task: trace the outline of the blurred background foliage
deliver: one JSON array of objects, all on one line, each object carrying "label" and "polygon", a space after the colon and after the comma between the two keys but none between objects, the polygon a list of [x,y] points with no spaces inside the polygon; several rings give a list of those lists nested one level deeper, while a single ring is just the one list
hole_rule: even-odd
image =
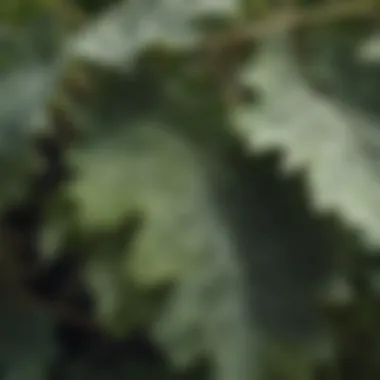
[{"label": "blurred background foliage", "polygon": [[[318,316],[329,324],[335,355],[302,371],[303,349],[288,354],[288,348],[269,350],[269,379],[371,380],[380,377],[380,276],[379,246],[365,240],[367,230],[380,231],[378,220],[379,133],[373,132],[380,124],[380,59],[379,16],[380,4],[375,1],[321,0],[157,1],[157,11],[148,13],[154,2],[129,0],[111,16],[106,12],[119,4],[114,0],[2,0],[0,6],[0,183],[1,236],[0,377],[5,380],[170,379],[263,380],[257,376],[220,378],[214,375],[212,356],[178,370],[169,360],[164,349],[153,342],[149,326],[157,317],[157,312],[176,286],[175,276],[150,286],[127,279],[125,252],[136,226],[128,219],[141,200],[133,192],[131,177],[107,176],[106,187],[100,184],[109,172],[124,173],[136,159],[147,177],[155,179],[140,182],[155,189],[146,193],[147,203],[156,200],[168,208],[177,201],[176,181],[171,189],[173,177],[188,182],[194,168],[174,143],[157,147],[129,131],[153,120],[179,128],[182,135],[196,147],[197,157],[205,167],[216,169],[217,186],[231,181],[239,191],[220,195],[222,200],[240,198],[239,206],[232,201],[224,211],[235,222],[243,247],[249,234],[269,251],[267,262],[251,260],[258,266],[249,285],[258,289],[258,317],[271,334],[301,336],[303,325],[291,312],[288,322],[287,307],[302,311],[310,300],[293,301],[293,295],[307,294],[311,282],[321,283],[332,267],[342,281],[331,287],[331,298],[319,305]],[[337,170],[353,174],[330,192],[344,195],[347,187],[363,184],[359,192],[327,210],[321,206],[312,204],[315,184],[308,181],[314,162],[307,166],[309,156],[288,171],[283,168],[286,157],[314,150],[306,141],[329,141],[320,131],[328,113],[344,114],[342,130],[337,136],[344,141],[344,128],[356,130],[358,153],[344,155]],[[152,279],[160,267],[163,272],[193,265],[179,254],[175,240],[201,242],[202,232],[181,221],[175,223],[176,212],[168,209],[169,218],[160,220],[167,230],[155,225],[145,230],[156,246],[141,273]],[[246,67],[256,69],[251,60],[260,55],[260,46],[273,35],[290,37],[297,75],[283,91],[276,81],[287,83],[286,55],[275,55],[260,70],[256,88],[240,77]],[[251,145],[249,136],[225,132],[234,122],[233,115],[242,108],[259,110],[251,116],[258,126]],[[117,311],[103,320],[97,316],[98,304],[117,303]],[[293,125],[301,132],[303,120],[315,119],[302,139],[291,138]],[[371,208],[375,216],[370,220],[349,213],[355,206]],[[362,181],[351,168],[364,158],[367,177]],[[256,145],[274,125],[277,129],[266,149]],[[175,300],[192,311],[199,307],[200,301],[190,298]],[[269,232],[249,223],[269,214]],[[365,56],[368,41],[375,46],[375,59]],[[89,282],[85,277],[88,259],[95,269]],[[87,182],[79,180],[74,166],[85,171]],[[230,261],[244,267],[246,258],[230,257]],[[205,261],[203,271],[212,274],[213,262]],[[218,285],[222,297],[232,297],[222,285]],[[337,159],[346,142],[337,141]],[[190,199],[191,192],[182,191],[180,201]],[[162,243],[161,232],[168,233],[170,242]],[[322,98],[327,107],[314,107]],[[101,28],[96,22],[111,17]],[[244,157],[245,145],[249,145],[250,155]],[[310,103],[301,103],[304,92]],[[299,103],[290,99],[299,93]],[[330,189],[321,183],[321,193]],[[270,310],[271,301],[280,309]],[[284,254],[279,247],[291,247]],[[320,170],[329,171],[329,163]],[[129,223],[120,223],[126,215]]]}]

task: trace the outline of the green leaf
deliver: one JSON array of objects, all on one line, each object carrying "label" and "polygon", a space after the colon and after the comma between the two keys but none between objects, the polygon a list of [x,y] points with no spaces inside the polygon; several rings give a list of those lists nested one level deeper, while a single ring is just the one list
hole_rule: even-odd
[{"label": "green leaf", "polygon": [[254,151],[279,150],[283,155],[283,173],[294,172],[301,169],[305,170],[316,212],[335,211],[362,233],[364,241],[372,248],[379,247],[379,234],[380,224],[379,203],[378,158],[380,139],[380,131],[370,116],[316,92],[303,76],[290,42],[283,39],[264,41],[261,51],[247,66],[242,78],[244,84],[255,89],[259,95],[258,104],[238,106],[234,111],[236,127],[246,138],[247,144]]},{"label": "green leaf", "polygon": [[203,17],[219,15],[223,17],[234,18],[238,15],[239,9],[238,1],[234,0],[212,1],[214,0],[188,2],[184,0],[173,2],[166,0],[161,0],[153,2],[131,0],[133,1],[123,1],[119,4],[111,8],[86,28],[72,44],[72,54],[80,58],[91,61],[97,64],[122,69],[131,67],[142,52],[152,45],[163,46],[181,50],[185,47],[194,46],[194,43],[199,42],[201,35],[194,24],[196,20]]},{"label": "green leaf", "polygon": [[32,311],[21,308],[8,301],[2,301],[0,305],[0,364],[5,374],[3,379],[12,380],[23,380],[27,378],[33,380],[38,380],[49,379],[49,372],[52,365],[58,354],[58,348],[55,340],[54,321],[42,313]]}]

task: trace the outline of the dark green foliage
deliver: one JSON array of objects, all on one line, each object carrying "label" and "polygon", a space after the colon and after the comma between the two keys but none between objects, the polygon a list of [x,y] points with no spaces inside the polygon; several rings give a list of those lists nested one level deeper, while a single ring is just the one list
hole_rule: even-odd
[{"label": "dark green foliage", "polygon": [[[73,1],[85,17],[77,33],[67,33],[67,16],[53,0],[0,5],[0,136],[0,380],[120,380],[124,379],[191,380],[374,380],[379,378],[380,216],[379,176],[380,122],[379,104],[380,62],[364,60],[359,51],[378,28],[371,12],[344,12],[351,4],[340,2],[333,18],[325,1],[311,0],[296,2],[301,16],[309,17],[311,24],[298,20],[299,27],[277,34],[270,17],[280,10],[277,2],[262,1],[129,0],[120,5],[115,0]],[[332,20],[316,22],[308,13],[312,7]]]}]

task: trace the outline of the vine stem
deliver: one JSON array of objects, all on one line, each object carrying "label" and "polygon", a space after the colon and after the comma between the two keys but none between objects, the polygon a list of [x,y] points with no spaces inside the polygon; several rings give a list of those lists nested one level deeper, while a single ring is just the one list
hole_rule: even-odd
[{"label": "vine stem", "polygon": [[288,32],[299,28],[315,26],[321,26],[335,22],[361,18],[368,19],[380,19],[380,0],[353,0],[351,1],[330,1],[326,5],[320,6],[309,7],[305,9],[300,9],[293,6],[286,6],[272,13],[260,20],[257,20],[252,23],[243,25],[238,27],[232,32],[230,31],[221,36],[213,36],[205,42],[207,46],[223,45],[227,45],[258,41],[276,34],[284,32]]}]

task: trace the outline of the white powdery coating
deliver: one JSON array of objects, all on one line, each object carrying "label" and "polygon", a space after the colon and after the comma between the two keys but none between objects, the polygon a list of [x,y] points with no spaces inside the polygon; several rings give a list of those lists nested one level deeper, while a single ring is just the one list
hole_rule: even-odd
[{"label": "white powdery coating", "polygon": [[361,232],[366,243],[372,248],[378,248],[380,244],[380,170],[378,157],[380,150],[380,128],[374,122],[364,115],[360,115],[338,103],[327,99],[313,91],[299,73],[297,64],[294,60],[287,41],[267,41],[255,61],[249,64],[243,76],[244,83],[259,90],[261,97],[258,105],[242,107],[234,111],[233,116],[236,127],[246,140],[248,145],[256,151],[278,149],[283,152],[283,163],[285,172],[304,168],[309,181],[312,200],[317,210],[326,211],[335,211]]},{"label": "white powdery coating", "polygon": [[200,1],[174,0],[128,0],[112,8],[93,23],[88,26],[77,36],[71,42],[68,46],[70,53],[74,56],[95,62],[101,65],[128,69],[134,62],[141,52],[152,43],[157,43],[163,46],[183,48],[185,46],[190,46],[199,40],[199,34],[192,23],[197,17],[211,15],[233,16],[236,14],[238,2],[234,0],[204,0]]},{"label": "white powdery coating", "polygon": [[227,230],[220,223],[220,219],[207,207],[203,213],[197,213],[193,221],[194,225],[201,225],[205,230],[202,235],[198,235],[199,241],[200,256],[194,263],[192,270],[177,274],[177,284],[173,294],[163,306],[161,313],[152,326],[153,337],[168,354],[173,364],[185,368],[197,357],[205,356],[210,358],[214,369],[213,378],[220,380],[241,379],[255,379],[260,367],[258,363],[260,342],[255,328],[253,314],[249,304],[250,291],[243,268],[240,267]]},{"label": "white powdery coating", "polygon": [[[183,367],[203,356],[210,358],[213,364],[214,378],[218,380],[252,380],[257,369],[257,356],[253,349],[258,345],[257,339],[253,339],[256,331],[251,319],[252,311],[248,310],[249,304],[244,270],[233,248],[233,243],[215,211],[209,198],[208,180],[202,177],[203,170],[191,148],[160,126],[140,125],[135,131],[126,129],[126,134],[107,142],[103,140],[89,148],[83,148],[70,154],[70,161],[78,170],[77,180],[67,187],[68,192],[77,202],[79,209],[79,224],[89,230],[118,224],[128,212],[142,211],[145,218],[143,226],[125,260],[125,276],[129,276],[138,287],[150,289],[170,281],[175,281],[173,292],[163,304],[156,321],[151,328],[152,335],[174,366]],[[113,305],[105,305],[109,310]]]}]

